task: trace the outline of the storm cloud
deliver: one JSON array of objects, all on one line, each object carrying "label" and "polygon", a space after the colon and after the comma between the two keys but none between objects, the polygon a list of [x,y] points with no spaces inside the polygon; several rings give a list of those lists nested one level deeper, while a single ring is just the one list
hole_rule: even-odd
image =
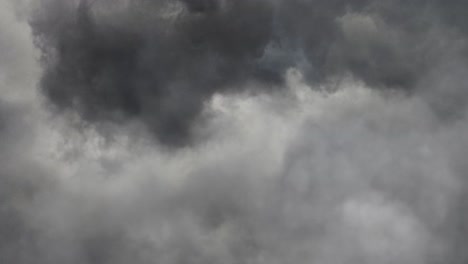
[{"label": "storm cloud", "polygon": [[53,104],[60,110],[76,111],[84,120],[92,123],[111,122],[141,121],[152,131],[161,143],[178,146],[193,143],[193,126],[200,121],[200,114],[204,102],[217,92],[244,91],[247,83],[256,82],[255,90],[260,91],[281,85],[284,81],[284,71],[290,67],[301,67],[308,80],[316,84],[344,74],[351,74],[378,89],[397,89],[409,92],[431,89],[422,87],[434,68],[451,62],[454,57],[466,59],[466,35],[463,22],[463,2],[446,3],[442,1],[417,1],[407,4],[395,0],[381,1],[303,1],[257,0],[251,1],[207,0],[167,1],[163,0],[113,1],[49,1],[42,1],[31,23],[38,46],[42,49],[45,72],[41,82],[42,89]]},{"label": "storm cloud", "polygon": [[463,1],[335,0],[44,0],[0,0],[0,263],[141,264],[217,263],[238,264],[366,263],[461,264],[468,262],[468,210],[466,201],[468,192],[467,47],[466,5]]}]

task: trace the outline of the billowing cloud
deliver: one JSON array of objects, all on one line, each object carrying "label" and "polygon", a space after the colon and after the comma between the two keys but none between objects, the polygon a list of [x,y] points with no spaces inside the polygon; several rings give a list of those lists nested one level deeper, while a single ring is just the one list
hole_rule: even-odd
[{"label": "billowing cloud", "polygon": [[229,0],[170,0],[20,1],[0,0],[0,139],[0,263],[65,263],[78,264],[127,263],[144,264],[209,263],[299,263],[436,263],[461,264],[467,262],[467,151],[466,32],[462,1],[389,1]]},{"label": "billowing cloud", "polygon": [[284,71],[291,66],[301,67],[309,81],[319,82],[344,74],[353,74],[376,88],[401,89],[407,91],[418,90],[431,73],[432,69],[466,53],[465,43],[466,33],[463,29],[463,14],[453,10],[463,10],[462,3],[450,5],[440,1],[417,1],[405,5],[397,1],[277,1],[271,0],[237,1],[220,0],[154,1],[72,1],[43,1],[32,20],[36,41],[42,49],[45,72],[41,82],[44,92],[59,110],[77,111],[84,120],[92,122],[123,122],[136,119],[146,124],[160,142],[171,145],[185,145],[192,142],[193,125],[197,122],[204,102],[217,92],[244,90],[247,83],[257,82],[254,91],[276,86],[284,81]]}]

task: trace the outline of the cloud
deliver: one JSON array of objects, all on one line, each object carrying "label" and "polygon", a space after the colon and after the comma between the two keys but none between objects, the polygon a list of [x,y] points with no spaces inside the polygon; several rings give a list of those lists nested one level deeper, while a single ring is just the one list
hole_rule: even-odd
[{"label": "cloud", "polygon": [[193,143],[193,126],[197,124],[205,101],[219,91],[243,91],[249,82],[259,83],[249,88],[259,91],[284,83],[284,71],[291,66],[300,67],[309,81],[316,83],[345,74],[352,74],[375,88],[398,89],[412,92],[421,88],[421,84],[437,65],[444,65],[446,61],[465,53],[466,44],[456,45],[467,38],[462,25],[462,14],[451,11],[463,9],[459,5],[420,1],[405,5],[396,1],[275,1],[271,0],[237,1],[208,0],[204,1],[70,1],[42,1],[31,22],[36,42],[42,51],[45,70],[41,83],[43,92],[59,110],[76,111],[85,121],[97,124],[110,121],[119,123],[134,119],[143,122],[162,144],[181,146]]},{"label": "cloud", "polygon": [[397,1],[309,1],[305,0],[205,1],[64,1],[16,2],[1,0],[0,47],[1,91],[0,114],[0,262],[11,263],[279,263],[466,263],[466,145],[467,139],[465,81],[466,61],[466,36],[460,3],[452,6],[441,1],[401,3]]},{"label": "cloud", "polygon": [[345,261],[386,263],[397,262],[426,263],[429,254],[452,263],[461,263],[451,257],[454,249],[462,243],[451,235],[452,222],[460,217],[451,207],[462,203],[458,198],[463,192],[463,178],[454,169],[461,165],[450,155],[457,155],[454,146],[465,133],[466,127],[455,124],[441,126],[424,100],[403,97],[389,98],[352,79],[346,80],[338,92],[330,94],[310,88],[294,70],[287,77],[288,89],[271,94],[218,94],[205,106],[203,114],[211,116],[205,128],[213,132],[206,144],[174,152],[167,152],[148,143],[149,137],[136,142],[123,133],[109,144],[100,134],[91,130],[84,134],[58,120],[59,130],[56,125],[42,128],[38,136],[49,144],[34,151],[39,151],[42,165],[49,167],[55,181],[54,187],[40,188],[34,199],[27,201],[22,214],[26,227],[34,230],[32,237],[41,243],[23,248],[23,254],[35,254],[35,262],[102,263],[177,263],[181,261],[205,262],[282,263],[289,261],[296,263],[325,262],[340,263]]},{"label": "cloud", "polygon": [[[189,1],[185,3],[176,1],[144,1],[130,2],[120,1],[118,7],[108,9],[114,3],[103,1],[93,3],[79,2],[50,1],[44,5],[44,13],[32,22],[39,44],[43,49],[46,72],[41,83],[46,95],[61,109],[75,109],[86,120],[99,122],[104,120],[124,121],[130,118],[136,118],[143,121],[164,144],[181,145],[189,143],[191,127],[202,107],[204,101],[217,91],[229,90],[229,86],[256,79],[274,83],[280,79],[257,63],[271,34],[271,9],[267,2],[261,1],[230,1],[224,6],[215,7],[214,1]],[[215,10],[203,10],[209,2]]]}]

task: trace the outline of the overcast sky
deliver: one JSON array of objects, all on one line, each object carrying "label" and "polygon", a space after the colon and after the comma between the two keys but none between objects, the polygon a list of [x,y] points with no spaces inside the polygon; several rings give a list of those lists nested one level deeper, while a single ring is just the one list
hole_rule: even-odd
[{"label": "overcast sky", "polygon": [[464,264],[468,262],[468,18],[468,2],[461,0],[26,0],[0,0],[0,263],[23,264],[327,264]]}]

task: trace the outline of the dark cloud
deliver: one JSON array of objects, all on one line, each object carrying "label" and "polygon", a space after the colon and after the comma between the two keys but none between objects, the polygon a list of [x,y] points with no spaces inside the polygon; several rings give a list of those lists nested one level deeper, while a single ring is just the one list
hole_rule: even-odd
[{"label": "dark cloud", "polygon": [[[94,0],[59,0],[23,1],[17,6],[8,0],[0,0],[0,187],[0,263],[60,263],[81,264],[114,263],[118,264],[235,263],[267,264],[294,263],[361,263],[462,264],[467,263],[467,142],[467,30],[463,1],[337,0]],[[13,14],[13,6],[29,17],[29,27]],[[197,133],[209,133],[204,142],[181,149],[177,147],[200,142]],[[41,66],[36,65],[34,45],[39,49]],[[82,127],[76,128],[67,120],[77,118]],[[142,131],[139,122],[145,125],[151,136]],[[39,95],[31,93],[38,85]]]},{"label": "dark cloud", "polygon": [[59,110],[75,110],[88,122],[139,120],[146,124],[162,143],[172,145],[184,145],[190,142],[194,125],[204,102],[217,92],[245,90],[245,83],[254,81],[271,87],[282,82],[287,67],[300,66],[310,81],[319,82],[344,74],[352,74],[375,87],[383,87],[413,92],[425,76],[451,52],[448,46],[457,38],[448,32],[455,30],[460,32],[459,37],[465,38],[463,2],[423,1],[402,2],[397,0],[379,1],[363,0],[350,2],[341,0],[327,1],[280,1],[266,0],[244,1],[215,0],[153,1],[50,1],[44,1],[32,23],[38,45],[42,48],[45,71],[42,81],[42,89],[50,100]]},{"label": "dark cloud", "polygon": [[222,5],[216,1],[133,1],[125,4],[122,11],[105,11],[115,4],[109,1],[94,2],[81,1],[77,4],[52,1],[43,7],[49,10],[33,22],[37,40],[43,51],[46,71],[41,84],[46,94],[60,109],[73,109],[79,112],[85,120],[94,121],[110,120],[119,121],[134,118],[141,120],[152,129],[163,143],[179,145],[187,143],[193,121],[200,111],[204,101],[217,91],[222,91],[256,79],[274,83],[280,79],[276,74],[262,67],[258,62],[271,35],[271,8],[266,1],[229,1]]}]

